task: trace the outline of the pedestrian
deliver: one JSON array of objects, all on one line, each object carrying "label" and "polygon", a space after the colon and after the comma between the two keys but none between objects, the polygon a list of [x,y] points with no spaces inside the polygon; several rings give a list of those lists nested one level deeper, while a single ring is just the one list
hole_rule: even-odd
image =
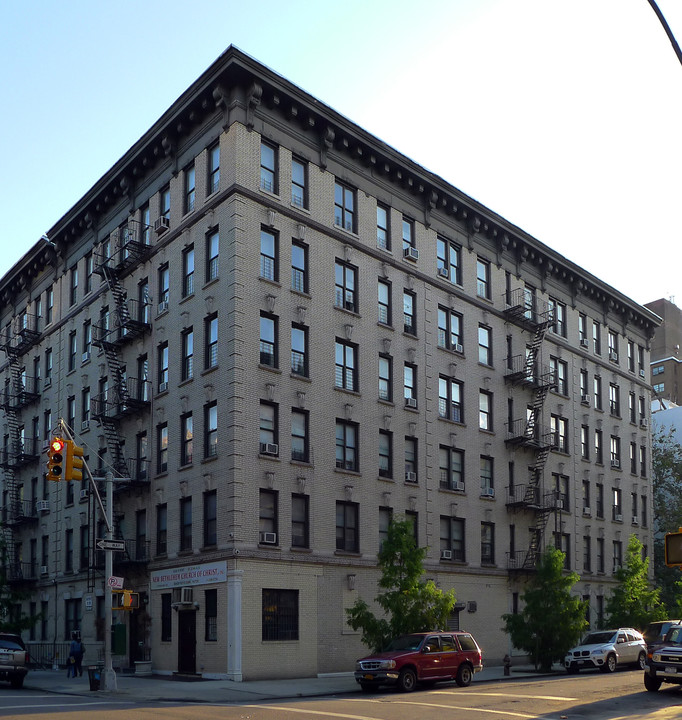
[{"label": "pedestrian", "polygon": [[82,661],[85,650],[81,640],[79,631],[73,631],[69,655],[69,664],[67,670],[67,677],[71,677],[82,676]]}]

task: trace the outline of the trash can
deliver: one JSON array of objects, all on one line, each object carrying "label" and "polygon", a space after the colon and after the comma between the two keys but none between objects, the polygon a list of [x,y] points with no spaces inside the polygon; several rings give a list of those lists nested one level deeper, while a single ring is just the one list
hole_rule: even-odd
[{"label": "trash can", "polygon": [[102,668],[98,666],[89,666],[88,669],[89,687],[90,691],[99,691],[100,689],[101,674]]}]

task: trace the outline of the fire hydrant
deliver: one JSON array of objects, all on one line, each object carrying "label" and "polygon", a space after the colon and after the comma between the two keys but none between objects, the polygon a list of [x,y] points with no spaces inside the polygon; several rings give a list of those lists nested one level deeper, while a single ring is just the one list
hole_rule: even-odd
[{"label": "fire hydrant", "polygon": [[510,676],[511,668],[511,657],[507,654],[506,654],[503,659],[504,676]]}]

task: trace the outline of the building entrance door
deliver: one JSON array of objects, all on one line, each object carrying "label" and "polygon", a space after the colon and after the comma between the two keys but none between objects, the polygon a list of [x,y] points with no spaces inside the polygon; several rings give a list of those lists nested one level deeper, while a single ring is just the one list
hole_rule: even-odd
[{"label": "building entrance door", "polygon": [[196,674],[196,612],[193,610],[179,612],[178,625],[179,640],[178,647],[178,672],[185,674]]}]

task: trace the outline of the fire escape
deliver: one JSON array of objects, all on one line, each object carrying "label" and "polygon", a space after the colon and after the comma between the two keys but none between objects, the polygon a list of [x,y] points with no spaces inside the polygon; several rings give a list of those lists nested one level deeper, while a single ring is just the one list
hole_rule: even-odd
[{"label": "fire escape", "polygon": [[17,537],[18,528],[26,524],[38,521],[37,508],[31,500],[25,500],[23,496],[23,484],[18,481],[16,476],[23,466],[39,461],[39,437],[27,437],[19,414],[22,409],[38,401],[39,395],[36,378],[28,376],[21,358],[40,340],[40,333],[37,328],[37,317],[24,312],[13,320],[0,335],[0,345],[5,352],[9,362],[9,374],[6,378],[4,390],[0,399],[0,404],[5,414],[9,431],[0,450],[0,467],[3,471],[5,480],[5,503],[2,509],[2,533],[5,544],[5,554],[2,558],[8,582],[21,583],[38,579],[37,558],[32,556],[29,561],[24,561],[21,543]]},{"label": "fire escape", "polygon": [[506,296],[506,319],[529,333],[531,339],[524,354],[508,358],[505,381],[513,386],[530,390],[530,397],[524,418],[510,419],[507,428],[506,444],[512,447],[524,449],[531,454],[532,459],[529,465],[527,482],[508,487],[506,506],[510,512],[531,512],[534,517],[534,523],[530,529],[530,541],[527,549],[510,552],[508,556],[508,572],[530,572],[535,570],[542,548],[543,537],[550,514],[557,511],[559,504],[557,493],[553,491],[546,492],[543,484],[544,466],[555,441],[550,430],[542,425],[542,412],[545,400],[550,390],[556,387],[556,379],[552,371],[541,363],[541,350],[547,329],[552,322],[551,311],[545,303],[538,300],[530,291],[520,287]]}]

